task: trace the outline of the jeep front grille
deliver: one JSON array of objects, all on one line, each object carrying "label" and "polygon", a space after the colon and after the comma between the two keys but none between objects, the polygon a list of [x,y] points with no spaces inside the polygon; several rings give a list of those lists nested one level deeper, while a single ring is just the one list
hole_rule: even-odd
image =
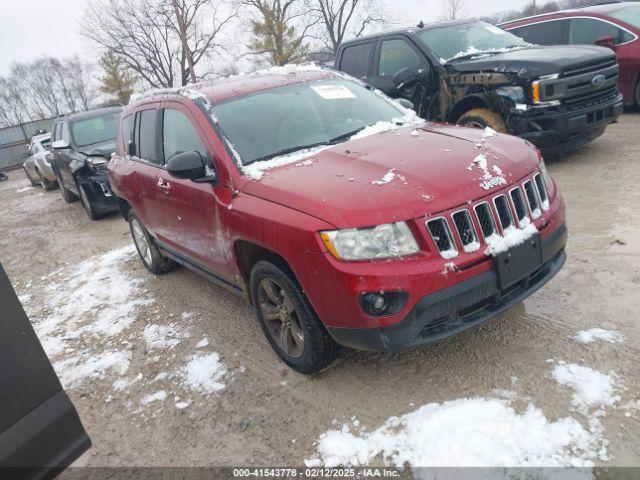
[{"label": "jeep front grille", "polygon": [[441,217],[441,218],[434,219],[427,222],[427,226],[432,237],[440,253],[443,258],[454,258],[457,254],[457,249],[452,235],[447,222],[445,218]]},{"label": "jeep front grille", "polygon": [[475,206],[476,217],[477,217],[482,233],[485,239],[497,233],[497,229],[491,209],[487,202],[484,202]]},{"label": "jeep front grille", "polygon": [[470,252],[478,250],[480,246],[476,232],[468,210],[462,210],[453,214],[452,217],[455,226],[461,241],[461,243],[465,252]]},{"label": "jeep front grille", "polygon": [[525,220],[529,217],[526,204],[520,187],[516,187],[510,191],[510,195],[518,223],[522,225]]},{"label": "jeep front grille", "polygon": [[512,226],[513,226],[513,220],[508,201],[505,195],[500,195],[495,197],[494,201],[502,229],[505,230]]},{"label": "jeep front grille", "polygon": [[539,218],[541,214],[540,206],[537,195],[535,187],[531,180],[527,180],[524,184],[525,193],[533,219]]},{"label": "jeep front grille", "polygon": [[[498,194],[491,199],[482,201],[471,208],[462,208],[453,212],[449,220],[443,216],[426,221],[427,228],[441,256],[446,259],[451,259],[458,256],[458,245],[462,245],[462,251],[470,253],[481,249],[481,241],[477,230],[479,226],[485,244],[491,244],[491,237],[500,237],[507,229],[524,228],[530,224],[530,218],[537,219],[549,208],[549,199],[542,174],[538,172],[531,177],[511,188],[507,194]],[[477,223],[473,221],[471,212],[475,212],[475,219]],[[492,201],[495,209],[491,206]]]}]

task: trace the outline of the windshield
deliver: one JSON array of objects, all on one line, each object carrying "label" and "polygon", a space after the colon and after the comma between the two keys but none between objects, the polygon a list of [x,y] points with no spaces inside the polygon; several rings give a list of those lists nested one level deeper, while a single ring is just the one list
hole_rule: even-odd
[{"label": "windshield", "polygon": [[637,28],[640,28],[640,5],[636,5],[628,7],[610,13],[610,16],[622,21]]},{"label": "windshield", "polygon": [[363,128],[381,122],[401,122],[405,113],[384,98],[355,82],[343,79],[331,79],[282,87],[235,99],[213,107],[213,111],[217,117],[225,136],[237,151],[244,165],[314,146],[344,141]]},{"label": "windshield", "polygon": [[105,115],[89,118],[85,120],[81,120],[74,122],[71,126],[72,134],[77,147],[82,147],[100,143],[115,139],[117,135],[117,130],[119,122],[120,112],[116,112]]},{"label": "windshield", "polygon": [[518,37],[487,22],[479,21],[423,30],[416,33],[419,39],[444,63],[453,59],[481,53],[496,53],[513,49],[527,47],[531,45]]}]

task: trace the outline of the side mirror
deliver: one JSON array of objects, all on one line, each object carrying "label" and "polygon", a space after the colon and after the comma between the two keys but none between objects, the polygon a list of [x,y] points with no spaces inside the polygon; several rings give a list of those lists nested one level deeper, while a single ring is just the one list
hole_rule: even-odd
[{"label": "side mirror", "polygon": [[51,149],[56,150],[61,150],[70,148],[70,145],[64,140],[58,140],[52,143],[51,144]]},{"label": "side mirror", "polygon": [[412,110],[416,110],[415,109],[414,103],[409,100],[401,97],[397,99],[397,102],[405,108]]},{"label": "side mirror", "polygon": [[166,166],[167,170],[171,176],[175,178],[191,180],[197,183],[212,183],[216,181],[216,176],[214,171],[206,166],[205,161],[200,153],[196,151],[190,151],[177,154],[170,159]]},{"label": "side mirror", "polygon": [[611,36],[603,36],[595,41],[594,44],[598,46],[609,48],[613,50],[615,50],[616,49],[615,42],[614,38]]},{"label": "side mirror", "polygon": [[415,70],[415,69],[404,68],[399,71],[394,75],[392,79],[397,89],[400,90],[406,87],[408,87],[421,80],[426,80],[427,77],[426,70],[422,69]]}]

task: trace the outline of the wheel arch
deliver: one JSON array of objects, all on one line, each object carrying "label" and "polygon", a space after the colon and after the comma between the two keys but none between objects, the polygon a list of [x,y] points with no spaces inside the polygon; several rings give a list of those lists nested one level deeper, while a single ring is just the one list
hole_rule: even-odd
[{"label": "wheel arch", "polygon": [[478,108],[487,108],[491,110],[495,110],[495,106],[487,96],[482,94],[472,94],[461,99],[454,105],[447,119],[448,123],[455,123],[468,111]]}]

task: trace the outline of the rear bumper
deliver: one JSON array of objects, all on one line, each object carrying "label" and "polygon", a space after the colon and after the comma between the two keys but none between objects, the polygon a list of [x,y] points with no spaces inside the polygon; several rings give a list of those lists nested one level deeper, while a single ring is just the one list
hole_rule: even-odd
[{"label": "rear bumper", "polygon": [[601,135],[609,124],[615,121],[623,111],[623,99],[621,93],[581,108],[568,109],[564,107],[533,108],[527,111],[512,110],[509,117],[509,133],[520,136],[534,144],[546,155],[559,155],[577,149]]},{"label": "rear bumper", "polygon": [[513,286],[504,291],[499,290],[497,274],[492,269],[466,281],[424,297],[418,301],[405,318],[393,326],[374,329],[328,328],[329,332],[336,342],[344,346],[360,350],[384,352],[395,352],[410,349],[441,340],[476,326],[494,317],[530,296],[555,276],[565,263],[566,255],[564,250],[567,239],[567,229],[563,223],[550,235],[542,241],[543,255],[543,266],[535,272],[521,279]]}]

